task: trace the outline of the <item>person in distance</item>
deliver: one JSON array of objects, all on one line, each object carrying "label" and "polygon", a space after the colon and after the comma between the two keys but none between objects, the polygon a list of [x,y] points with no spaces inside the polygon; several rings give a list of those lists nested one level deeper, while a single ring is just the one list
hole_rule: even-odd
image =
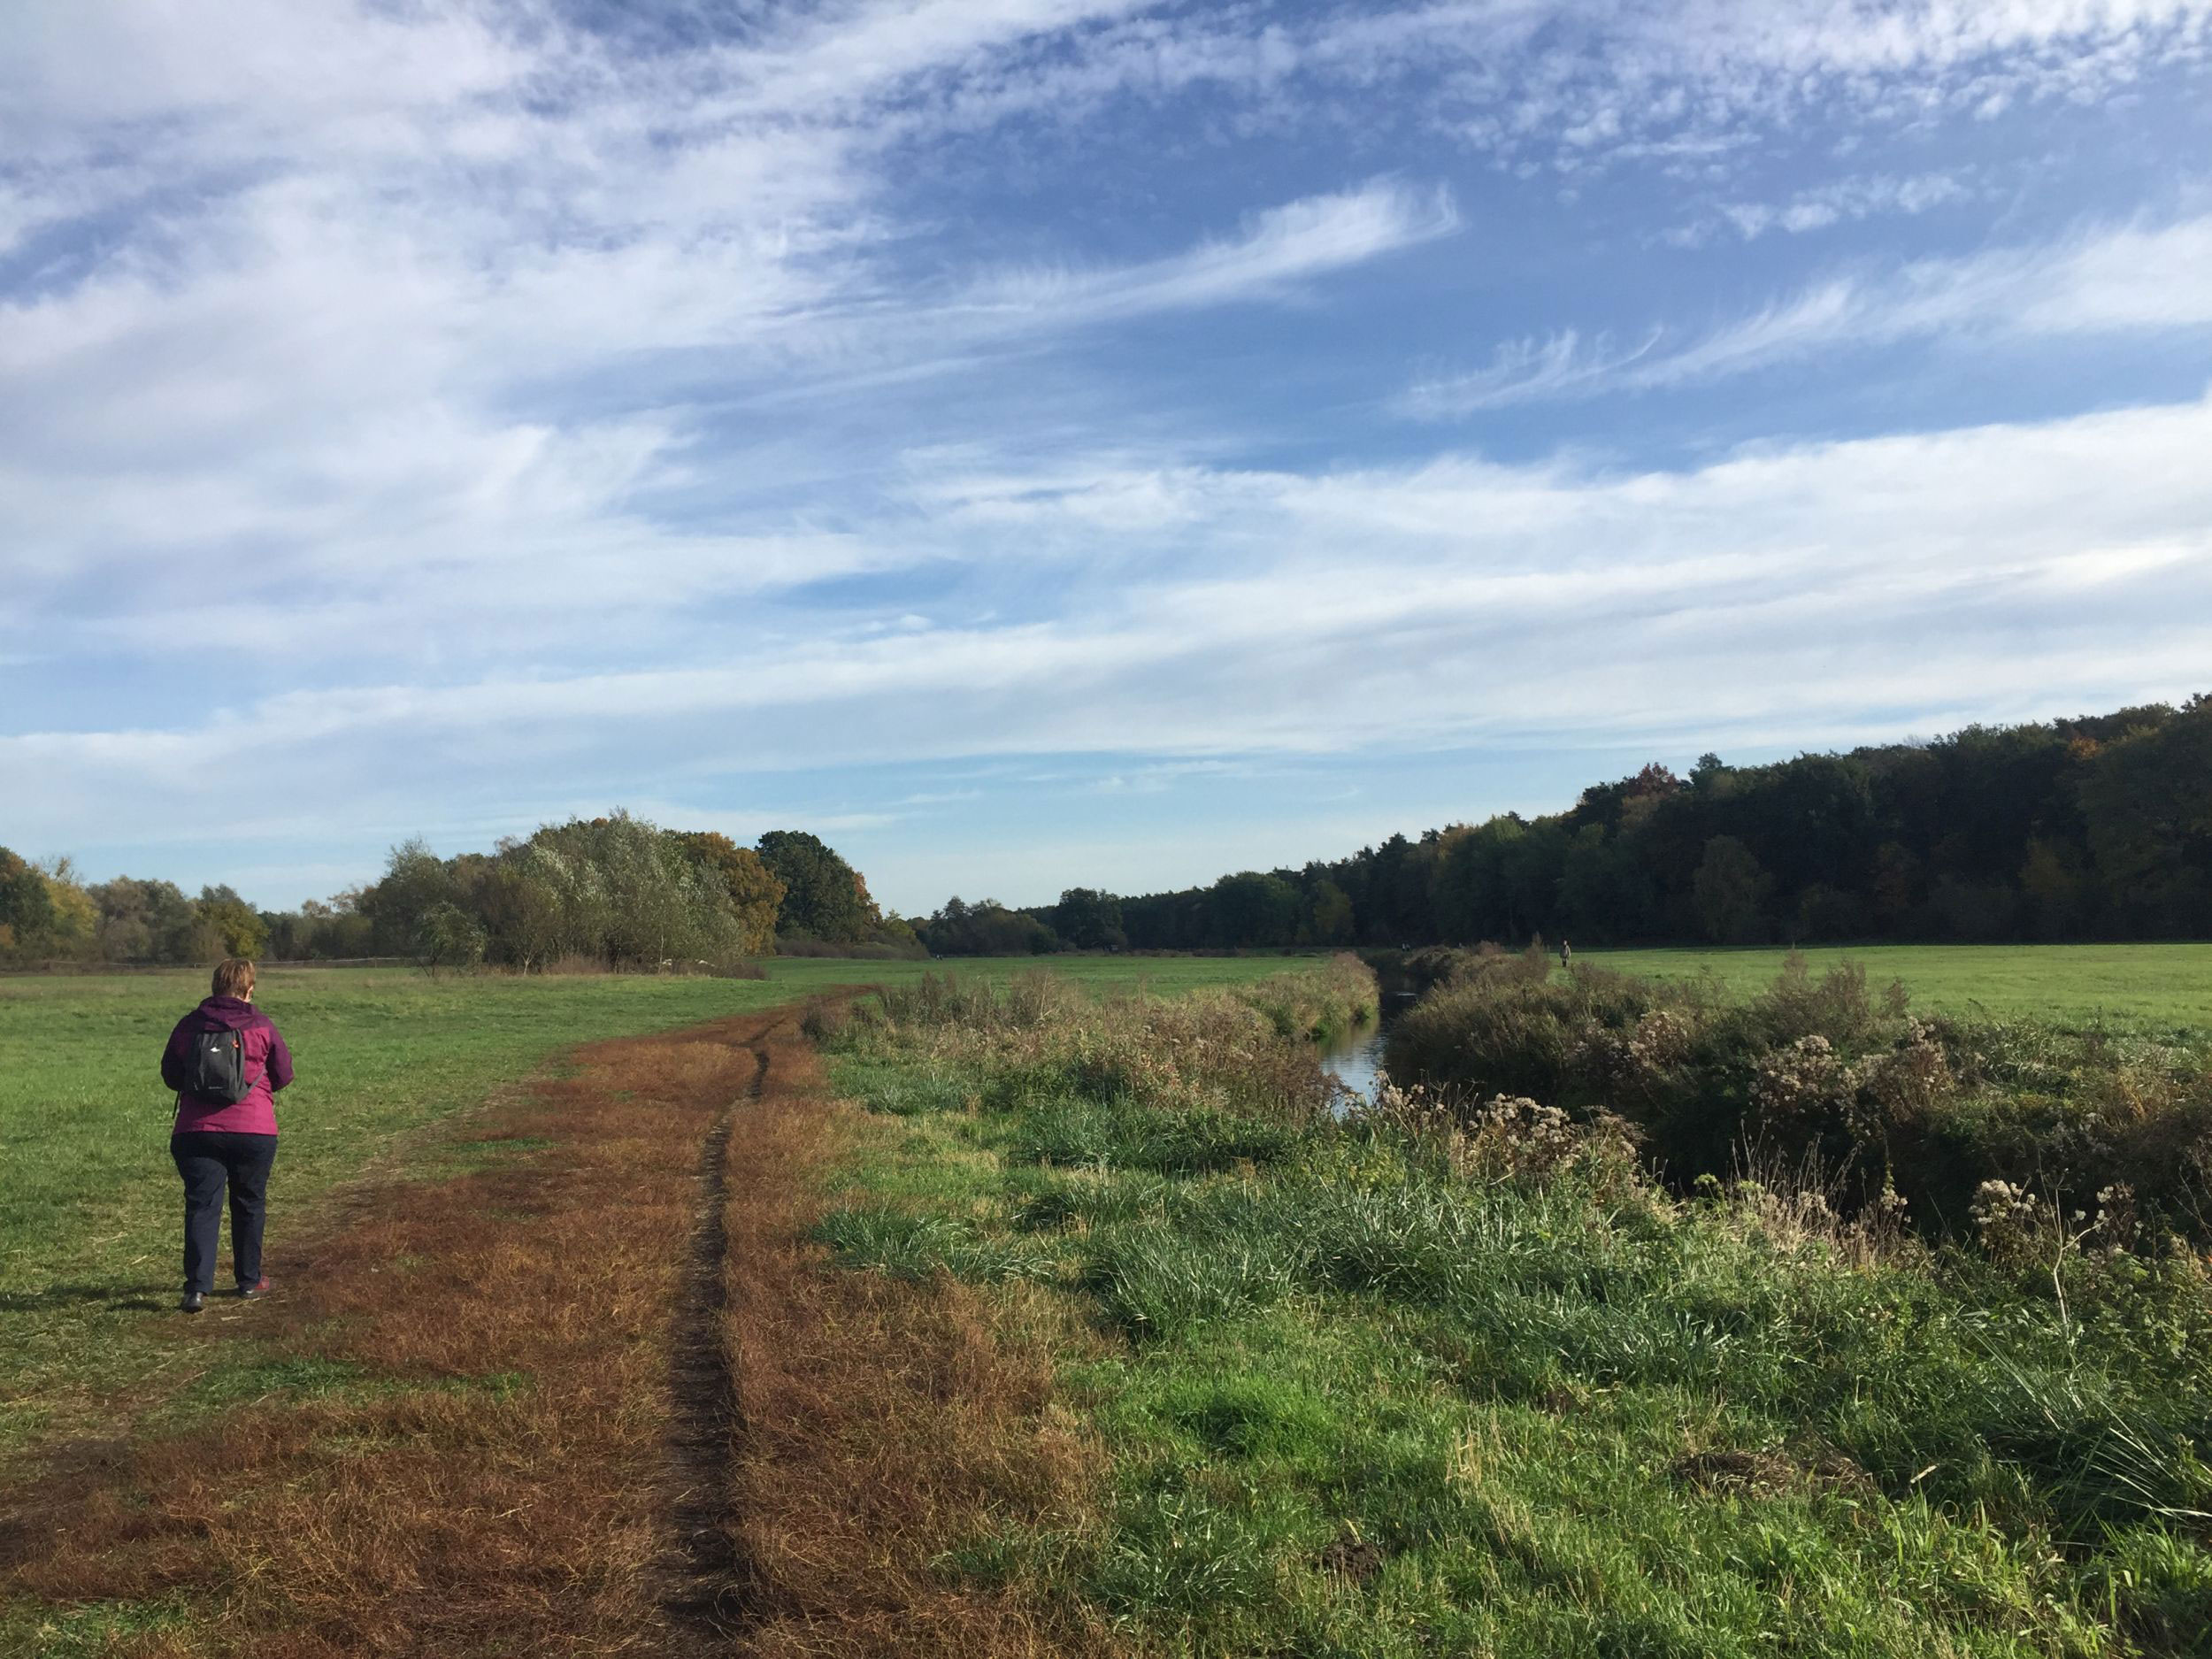
[{"label": "person in distance", "polygon": [[255,966],[250,961],[231,957],[215,969],[211,995],[176,1024],[160,1063],[163,1083],[178,1094],[170,1151],[185,1187],[184,1291],[180,1310],[197,1314],[211,1292],[225,1190],[228,1190],[234,1265],[240,1297],[251,1299],[269,1290],[261,1265],[266,1187],[279,1141],[273,1096],[293,1080],[290,1052],[272,1020],[254,1007]]}]

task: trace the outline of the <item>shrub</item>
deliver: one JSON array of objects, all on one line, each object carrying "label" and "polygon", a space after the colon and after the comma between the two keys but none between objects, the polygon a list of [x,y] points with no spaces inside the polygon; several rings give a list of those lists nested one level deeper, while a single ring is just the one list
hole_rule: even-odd
[{"label": "shrub", "polygon": [[1697,990],[1579,968],[1565,979],[1533,979],[1477,963],[1427,996],[1393,1029],[1386,1059],[1391,1076],[1462,1102],[1519,1097],[1584,1120],[1608,1110],[1636,1125],[1651,1156],[1679,1183],[1742,1166],[1748,1154],[1793,1165],[1809,1159],[1829,1172],[1829,1197],[1845,1212],[1901,1197],[1922,1228],[1963,1229],[1985,1183],[2034,1184],[2051,1204],[2095,1214],[2100,1192],[2126,1188],[2147,1243],[2172,1235],[2212,1243],[2212,1071],[2202,1050],[2016,1022],[1920,1020],[1898,988],[1870,996],[1863,971],[1847,963],[1816,979],[1794,956],[1767,993],[1730,1005]]},{"label": "shrub", "polygon": [[[1216,990],[1164,1001],[1141,997],[1096,1002],[1049,969],[1019,973],[1003,984],[931,972],[912,984],[884,988],[871,1004],[887,1040],[948,1064],[972,1069],[987,1064],[996,1071],[1002,1104],[1071,1098],[1147,1108],[1168,1104],[1209,1108],[1233,1117],[1302,1120],[1324,1110],[1329,1094],[1312,1048],[1281,1041],[1274,1021],[1239,994]],[[1357,973],[1371,1002],[1372,983],[1356,962],[1319,977],[1322,986],[1349,987]],[[1315,1009],[1328,1005],[1325,991],[1306,999]]]},{"label": "shrub", "polygon": [[1278,1035],[1325,1041],[1379,1018],[1379,995],[1374,974],[1355,956],[1340,952],[1318,971],[1310,969],[1274,974],[1237,989],[1233,995],[1266,1017]]}]

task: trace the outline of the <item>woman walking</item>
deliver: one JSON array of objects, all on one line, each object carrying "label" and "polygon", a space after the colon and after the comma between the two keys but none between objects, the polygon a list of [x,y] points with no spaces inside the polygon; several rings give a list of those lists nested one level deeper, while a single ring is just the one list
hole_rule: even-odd
[{"label": "woman walking", "polygon": [[185,1187],[184,1291],[180,1310],[196,1314],[211,1294],[224,1197],[228,1189],[234,1269],[241,1297],[257,1297],[270,1287],[260,1269],[266,1186],[279,1140],[273,1096],[293,1080],[292,1056],[273,1022],[252,1006],[256,972],[252,962],[234,958],[224,961],[213,972],[212,995],[176,1025],[164,1054],[160,1075],[178,1096],[171,1150]]}]

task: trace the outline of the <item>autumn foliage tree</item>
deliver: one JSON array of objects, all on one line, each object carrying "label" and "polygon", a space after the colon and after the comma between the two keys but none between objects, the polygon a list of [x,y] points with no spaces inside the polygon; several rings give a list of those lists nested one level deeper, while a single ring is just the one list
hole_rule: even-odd
[{"label": "autumn foliage tree", "polygon": [[677,833],[676,841],[699,866],[718,875],[726,887],[749,956],[772,950],[777,924],[787,892],[785,883],[772,872],[757,851],[739,846],[718,832]]}]

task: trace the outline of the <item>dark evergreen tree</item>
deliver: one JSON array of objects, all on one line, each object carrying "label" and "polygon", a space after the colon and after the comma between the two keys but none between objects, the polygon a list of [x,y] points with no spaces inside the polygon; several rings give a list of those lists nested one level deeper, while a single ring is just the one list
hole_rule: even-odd
[{"label": "dark evergreen tree", "polygon": [[803,831],[772,831],[761,836],[756,849],[770,872],[784,885],[780,930],[831,942],[853,942],[866,939],[881,918],[856,871],[817,836]]}]

